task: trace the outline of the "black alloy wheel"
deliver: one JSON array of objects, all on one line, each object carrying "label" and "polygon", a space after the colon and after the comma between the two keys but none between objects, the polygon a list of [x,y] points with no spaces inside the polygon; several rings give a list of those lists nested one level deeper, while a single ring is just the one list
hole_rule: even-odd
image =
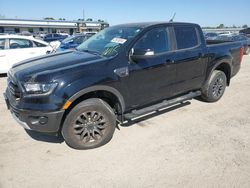
[{"label": "black alloy wheel", "polygon": [[96,98],[92,98],[81,102],[74,107],[69,113],[66,117],[62,129],[62,134],[64,138],[66,143],[71,147],[77,149],[90,149],[94,148],[99,147],[107,143],[111,140],[116,127],[116,117],[112,108],[104,101],[100,99]]}]

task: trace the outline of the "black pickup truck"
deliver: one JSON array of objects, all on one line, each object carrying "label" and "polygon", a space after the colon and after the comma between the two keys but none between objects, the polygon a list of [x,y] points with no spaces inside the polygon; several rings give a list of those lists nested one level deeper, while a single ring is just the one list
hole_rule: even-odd
[{"label": "black pickup truck", "polygon": [[75,50],[52,54],[27,60],[14,65],[8,73],[8,86],[4,94],[8,108],[15,119],[26,129],[47,133],[61,133],[68,145],[77,149],[88,149],[102,146],[111,140],[116,127],[125,122],[163,108],[200,96],[206,101],[215,102],[221,98],[232,77],[239,71],[243,53],[243,49],[240,43],[234,42],[215,44],[206,44],[200,26],[196,24],[171,22],[169,23],[139,23],[119,25],[107,28],[85,41]]}]

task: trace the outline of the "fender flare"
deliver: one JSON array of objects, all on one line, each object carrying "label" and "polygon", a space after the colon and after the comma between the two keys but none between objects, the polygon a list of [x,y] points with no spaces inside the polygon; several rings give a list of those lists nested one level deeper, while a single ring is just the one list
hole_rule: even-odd
[{"label": "fender flare", "polygon": [[205,83],[207,83],[207,82],[211,76],[214,70],[220,65],[224,63],[228,64],[230,68],[230,74],[228,79],[230,80],[231,79],[232,71],[232,63],[230,59],[223,59],[221,60],[220,60],[216,62],[208,73],[206,78]]},{"label": "fender flare", "polygon": [[72,96],[68,99],[69,101],[73,102],[80,97],[88,93],[96,91],[106,91],[111,93],[116,96],[121,106],[121,109],[123,113],[125,110],[125,104],[124,99],[120,92],[116,89],[112,87],[104,85],[97,85],[95,86],[88,87],[79,91]]}]

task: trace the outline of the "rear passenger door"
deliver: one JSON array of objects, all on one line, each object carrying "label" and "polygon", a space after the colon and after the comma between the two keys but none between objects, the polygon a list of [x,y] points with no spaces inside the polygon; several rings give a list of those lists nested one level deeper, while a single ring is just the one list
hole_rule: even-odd
[{"label": "rear passenger door", "polygon": [[8,49],[6,49],[6,55],[8,59],[10,68],[12,65],[21,61],[35,56],[37,52],[33,51],[33,43],[31,40],[15,38],[9,38]]},{"label": "rear passenger door", "polygon": [[190,90],[199,89],[201,86],[205,78],[205,74],[207,59],[204,55],[205,54],[204,49],[201,44],[199,33],[198,29],[194,26],[190,25],[177,25],[172,29],[174,30],[176,49],[175,53],[176,73],[176,87],[175,94],[179,94]]}]

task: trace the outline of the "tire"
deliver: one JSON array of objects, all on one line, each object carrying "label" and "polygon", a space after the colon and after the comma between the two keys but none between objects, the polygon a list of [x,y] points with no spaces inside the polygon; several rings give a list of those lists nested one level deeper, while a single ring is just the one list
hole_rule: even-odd
[{"label": "tire", "polygon": [[112,138],[116,127],[116,118],[114,113],[111,107],[104,101],[96,98],[92,98],[84,101],[78,104],[70,111],[65,120],[62,129],[62,134],[66,144],[75,149],[80,149],[82,150],[87,149],[91,149],[99,147],[104,145],[109,142]]},{"label": "tire", "polygon": [[245,55],[248,55],[250,52],[250,47],[248,46],[246,46],[244,52]]},{"label": "tire", "polygon": [[215,102],[219,100],[223,95],[225,91],[227,84],[227,80],[226,76],[224,72],[218,70],[214,70],[211,76],[208,81],[202,89],[202,94],[201,96],[204,101],[209,102]]}]

